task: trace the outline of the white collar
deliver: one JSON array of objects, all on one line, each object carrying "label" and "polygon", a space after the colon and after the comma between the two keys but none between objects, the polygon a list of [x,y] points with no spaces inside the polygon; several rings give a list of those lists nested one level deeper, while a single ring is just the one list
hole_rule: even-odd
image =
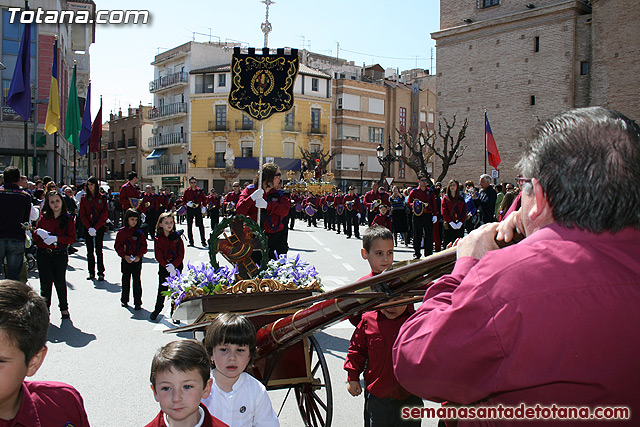
[{"label": "white collar", "polygon": [[[204,411],[201,405],[198,409],[199,416],[199,420],[197,424],[193,427],[201,427],[204,421],[205,417]],[[171,427],[168,420],[166,413],[163,412],[164,421],[167,427]]]}]

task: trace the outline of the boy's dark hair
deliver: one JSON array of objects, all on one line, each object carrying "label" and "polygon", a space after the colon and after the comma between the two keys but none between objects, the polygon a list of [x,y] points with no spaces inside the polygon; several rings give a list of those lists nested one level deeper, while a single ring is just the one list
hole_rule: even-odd
[{"label": "boy's dark hair", "polygon": [[362,238],[363,244],[363,248],[368,254],[374,241],[378,239],[388,240],[393,241],[393,235],[391,231],[387,228],[379,225],[375,224],[366,229],[363,234]]},{"label": "boy's dark hair", "polygon": [[45,346],[49,324],[49,312],[45,300],[40,296],[29,286],[21,282],[13,280],[0,280],[0,330],[25,354],[25,364],[28,364],[32,357]]},{"label": "boy's dark hair", "polygon": [[250,351],[250,357],[249,366],[256,357],[256,331],[254,326],[250,320],[244,316],[232,313],[224,313],[217,316],[217,318],[207,327],[205,339],[205,348],[210,357],[213,355],[213,350],[215,346],[223,344],[232,344],[240,346],[247,345]]},{"label": "boy's dark hair", "polygon": [[127,180],[130,181],[135,178],[137,177],[137,172],[133,171],[130,171],[127,175]]},{"label": "boy's dark hair", "polygon": [[128,220],[129,218],[133,217],[137,218],[137,223],[136,227],[140,227],[141,224],[139,212],[136,209],[130,208],[125,212],[124,219],[123,223],[124,222],[123,226],[126,227],[124,228],[129,227]]},{"label": "boy's dark hair", "polygon": [[4,170],[3,175],[4,183],[7,184],[14,184],[19,182],[20,180],[20,171],[17,167],[13,166],[7,166]]},{"label": "boy's dark hair", "polygon": [[150,377],[150,381],[154,388],[157,374],[163,372],[173,369],[179,372],[184,372],[196,369],[202,377],[205,385],[210,378],[211,364],[210,359],[201,343],[194,340],[177,340],[169,343],[157,350],[154,356],[152,363]]}]

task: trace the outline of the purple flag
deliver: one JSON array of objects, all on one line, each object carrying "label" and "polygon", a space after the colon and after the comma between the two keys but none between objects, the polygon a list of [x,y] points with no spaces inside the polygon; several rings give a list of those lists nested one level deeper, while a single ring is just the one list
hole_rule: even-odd
[{"label": "purple flag", "polygon": [[87,91],[87,96],[86,98],[84,111],[82,120],[82,124],[79,138],[80,146],[79,155],[82,156],[87,154],[89,149],[89,144],[91,136],[92,119],[91,118],[90,107],[91,99],[90,101],[91,84],[89,84]]},{"label": "purple flag", "polygon": [[31,114],[31,94],[30,79],[31,57],[30,53],[31,45],[31,24],[25,24],[21,41],[20,42],[17,60],[6,101],[7,105],[9,106],[27,122]]}]

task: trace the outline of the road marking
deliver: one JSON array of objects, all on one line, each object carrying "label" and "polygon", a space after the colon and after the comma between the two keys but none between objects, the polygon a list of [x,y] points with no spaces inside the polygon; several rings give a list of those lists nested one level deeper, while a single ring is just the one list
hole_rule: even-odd
[{"label": "road marking", "polygon": [[324,243],[323,243],[317,238],[311,234],[309,234],[310,239],[311,238],[317,243],[321,246],[325,246]]},{"label": "road marking", "polygon": [[323,248],[328,252],[332,252],[332,249],[327,247]]},{"label": "road marking", "polygon": [[332,254],[333,257],[338,260],[342,259],[342,257],[336,254]]},{"label": "road marking", "polygon": [[201,258],[207,256],[208,256],[208,252],[202,252],[199,254],[199,258],[200,256]]},{"label": "road marking", "polygon": [[345,268],[346,269],[350,271],[355,271],[355,270],[350,264],[346,263],[342,263]]},{"label": "road marking", "polygon": [[326,277],[322,277],[322,279],[323,283],[330,282],[334,283],[337,287],[346,285],[345,284],[348,279],[346,276],[324,276]]}]

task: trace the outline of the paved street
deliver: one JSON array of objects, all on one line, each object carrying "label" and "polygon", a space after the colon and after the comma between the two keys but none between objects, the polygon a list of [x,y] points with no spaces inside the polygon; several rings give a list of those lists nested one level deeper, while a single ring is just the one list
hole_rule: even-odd
[{"label": "paved street", "polygon": [[[157,348],[175,339],[176,335],[162,333],[173,325],[168,317],[168,302],[163,313],[156,322],[148,320],[156,299],[158,267],[154,257],[152,241],[142,269],[143,297],[143,310],[135,311],[120,307],[120,260],[113,249],[115,233],[111,233],[105,240],[106,281],[100,282],[87,280],[86,246],[77,243],[78,252],[70,257],[67,275],[71,321],[62,322],[57,305],[57,297],[53,299],[47,359],[33,379],[67,382],[77,388],[83,396],[91,424],[98,427],[123,426],[142,426],[152,419],[159,410],[149,387],[149,371],[152,357]],[[317,229],[297,221],[294,230],[289,233],[290,255],[300,253],[303,259],[317,267],[326,290],[350,283],[369,272],[368,263],[360,257],[361,240],[323,230],[321,221]],[[346,376],[342,367],[353,327],[346,321],[316,334],[328,363],[333,384],[334,426],[362,426],[362,397],[353,398],[346,392]],[[295,403],[295,397],[291,392],[279,416],[282,426],[301,426],[302,422]],[[187,247],[185,262],[207,262],[209,251],[200,247]],[[270,395],[274,409],[278,412],[287,391],[272,391]],[[396,261],[411,259],[412,249],[401,247],[396,250]],[[28,283],[39,290],[38,276],[31,275]],[[436,421],[423,421],[424,426],[436,426]],[[191,338],[191,334],[181,334],[180,338]]]}]

